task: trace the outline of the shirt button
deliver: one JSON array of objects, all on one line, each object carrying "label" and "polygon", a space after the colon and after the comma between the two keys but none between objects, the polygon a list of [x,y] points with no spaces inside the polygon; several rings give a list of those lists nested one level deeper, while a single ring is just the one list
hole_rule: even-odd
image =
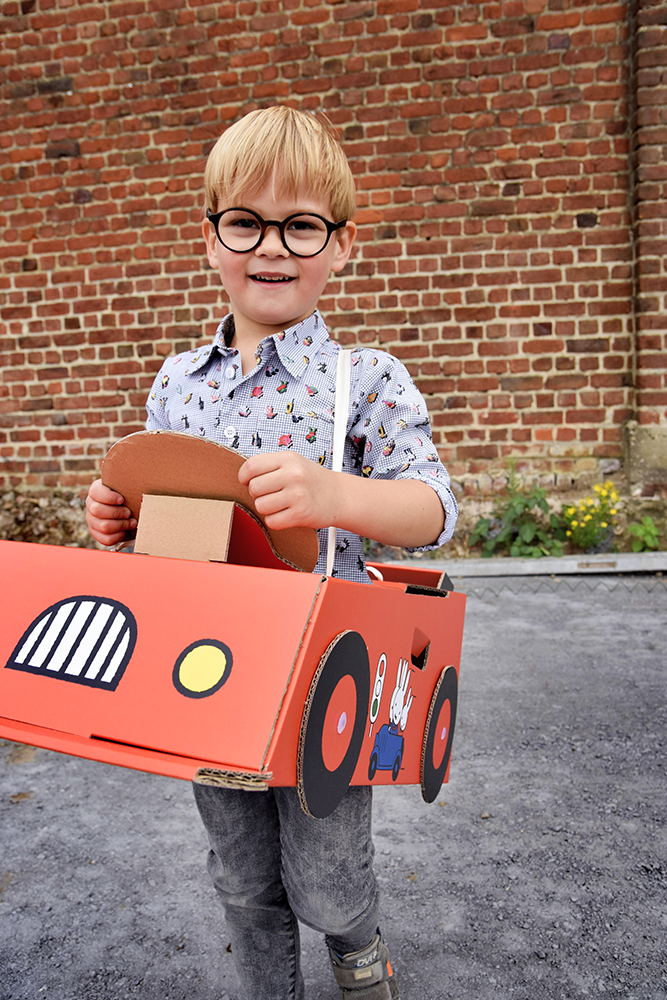
[{"label": "shirt button", "polygon": [[228,439],[233,439],[236,435],[236,429],[232,426],[227,426],[224,431],[224,436]]},{"label": "shirt button", "polygon": [[232,366],[230,366],[226,369],[225,374],[228,379],[233,379],[235,376],[235,368]]}]

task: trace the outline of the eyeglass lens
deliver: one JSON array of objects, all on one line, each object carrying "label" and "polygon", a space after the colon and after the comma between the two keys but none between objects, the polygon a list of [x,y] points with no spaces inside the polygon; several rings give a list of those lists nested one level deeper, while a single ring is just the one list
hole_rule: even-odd
[{"label": "eyeglass lens", "polygon": [[[286,219],[280,227],[284,242],[288,249],[298,255],[306,256],[318,254],[327,243],[329,236],[327,228],[323,220],[314,215],[305,214]],[[255,216],[242,210],[232,209],[222,213],[217,223],[217,232],[222,244],[229,249],[237,251],[250,251],[260,243],[262,238],[262,225]]]}]

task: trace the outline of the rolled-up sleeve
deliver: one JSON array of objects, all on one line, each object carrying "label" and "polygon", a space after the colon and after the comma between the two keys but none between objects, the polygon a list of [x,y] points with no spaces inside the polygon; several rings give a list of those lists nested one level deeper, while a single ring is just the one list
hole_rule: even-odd
[{"label": "rolled-up sleeve", "polygon": [[444,530],[433,544],[413,548],[408,551],[426,551],[440,547],[451,539],[458,515],[458,506],[450,487],[450,478],[438,455],[432,439],[426,404],[404,365],[390,355],[379,351],[352,351],[351,408],[351,425],[348,434],[361,467],[361,474],[369,478],[388,479],[412,479],[422,481],[437,493],[445,512]]}]

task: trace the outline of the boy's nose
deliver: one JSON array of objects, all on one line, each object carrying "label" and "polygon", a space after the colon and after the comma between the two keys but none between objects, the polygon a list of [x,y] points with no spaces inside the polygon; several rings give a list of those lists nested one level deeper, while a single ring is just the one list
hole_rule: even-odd
[{"label": "boy's nose", "polygon": [[288,256],[289,252],[282,242],[279,229],[275,226],[270,225],[266,228],[263,238],[254,252],[259,255],[278,256]]}]

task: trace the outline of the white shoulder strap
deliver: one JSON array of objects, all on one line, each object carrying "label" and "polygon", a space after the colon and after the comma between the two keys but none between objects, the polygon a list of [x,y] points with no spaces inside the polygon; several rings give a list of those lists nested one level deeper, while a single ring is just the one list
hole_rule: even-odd
[{"label": "white shoulder strap", "polygon": [[[332,471],[342,472],[344,449],[349,409],[350,387],[350,352],[341,348],[338,355],[335,392]],[[326,575],[331,577],[332,573],[336,546],[336,527],[328,527]]]}]

